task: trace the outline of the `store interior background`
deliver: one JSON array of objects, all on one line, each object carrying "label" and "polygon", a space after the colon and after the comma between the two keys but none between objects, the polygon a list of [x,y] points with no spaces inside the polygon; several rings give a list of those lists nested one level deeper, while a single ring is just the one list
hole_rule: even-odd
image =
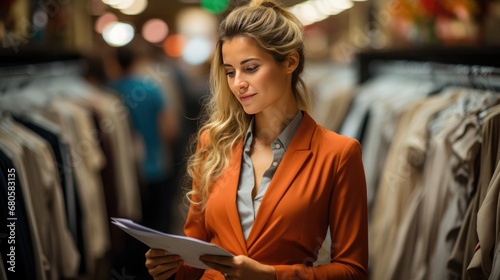
[{"label": "store interior background", "polygon": [[[175,144],[170,150],[175,182],[179,189],[171,210],[176,218],[170,229],[171,233],[182,234],[182,225],[186,210],[181,188],[186,145],[190,137],[196,130],[196,120],[202,100],[207,94],[207,76],[218,24],[230,10],[249,1],[243,0],[0,0],[0,96],[13,94],[11,86],[12,77],[21,75],[33,79],[54,77],[76,65],[78,73],[96,85],[102,86],[119,75],[113,58],[120,47],[130,47],[149,58],[143,69],[145,75],[162,83],[168,80],[166,87],[176,118],[179,129]],[[362,1],[340,0],[280,0],[304,23],[307,64],[304,76],[313,91],[313,115],[317,121],[335,131],[339,131],[341,123],[329,123],[328,91],[336,87],[347,87],[365,82],[373,73],[368,62],[379,60],[433,62],[457,65],[476,65],[500,68],[500,0],[370,0]],[[145,248],[132,238],[123,242],[134,243],[133,248],[125,248],[118,257],[112,253],[105,255],[92,275],[84,275],[89,279],[109,279],[123,273],[143,279],[145,272],[143,265]],[[111,231],[119,231],[110,224]],[[468,77],[457,77],[463,80]]]}]

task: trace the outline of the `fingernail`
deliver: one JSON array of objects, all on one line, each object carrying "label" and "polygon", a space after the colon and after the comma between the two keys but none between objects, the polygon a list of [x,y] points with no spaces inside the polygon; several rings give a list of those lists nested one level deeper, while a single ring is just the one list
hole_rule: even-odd
[{"label": "fingernail", "polygon": [[164,255],[167,255],[167,251],[165,249],[164,251],[163,249]]}]

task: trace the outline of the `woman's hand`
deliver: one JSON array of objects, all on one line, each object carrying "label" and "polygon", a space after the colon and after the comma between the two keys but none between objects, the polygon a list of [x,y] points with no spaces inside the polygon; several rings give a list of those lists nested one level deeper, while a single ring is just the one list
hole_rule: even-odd
[{"label": "woman's hand", "polygon": [[177,255],[167,255],[167,252],[165,250],[157,249],[150,249],[145,253],[146,260],[145,264],[147,268],[149,273],[153,278],[155,280],[165,280],[167,279],[177,272],[177,271],[183,263],[183,260]]},{"label": "woman's hand", "polygon": [[225,275],[226,279],[237,280],[242,280],[247,279],[251,280],[258,279],[264,280],[268,279],[272,280],[276,279],[275,271],[274,267],[262,264],[246,256],[241,255],[233,257],[224,257],[220,256],[204,255],[200,259],[203,263]]}]

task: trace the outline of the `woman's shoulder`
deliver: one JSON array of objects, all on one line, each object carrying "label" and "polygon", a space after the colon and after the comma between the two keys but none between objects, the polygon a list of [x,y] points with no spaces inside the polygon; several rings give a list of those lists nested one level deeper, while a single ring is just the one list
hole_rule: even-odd
[{"label": "woman's shoulder", "polygon": [[356,150],[361,149],[361,145],[357,139],[342,135],[334,131],[328,129],[317,123],[312,141],[312,145],[321,150],[325,152],[329,151],[336,152],[341,152],[354,149]]},{"label": "woman's shoulder", "polygon": [[357,142],[357,139],[353,138],[340,134],[339,133],[328,129],[318,124],[317,127],[317,132],[322,139],[329,141],[334,140],[335,142],[344,143],[348,143],[353,141]]},{"label": "woman's shoulder", "polygon": [[199,137],[198,141],[203,145],[207,145],[210,141],[210,131],[208,130],[204,130],[199,133]]},{"label": "woman's shoulder", "polygon": [[313,142],[325,142],[330,144],[334,143],[338,145],[347,145],[350,143],[360,143],[356,139],[340,134],[334,131],[328,129],[323,126],[315,121],[310,115],[306,113],[304,118],[306,126],[314,127],[314,131]]},{"label": "woman's shoulder", "polygon": [[197,132],[196,139],[197,145],[200,147],[205,147],[209,146],[212,140],[211,141],[211,136],[210,129],[204,129],[202,128],[201,130]]}]

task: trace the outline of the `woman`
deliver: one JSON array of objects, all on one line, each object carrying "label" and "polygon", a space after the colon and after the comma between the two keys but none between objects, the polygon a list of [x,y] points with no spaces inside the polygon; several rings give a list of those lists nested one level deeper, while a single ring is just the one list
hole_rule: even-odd
[{"label": "woman", "polygon": [[[307,112],[309,101],[308,93],[300,76],[304,66],[304,51],[301,24],[293,15],[273,1],[257,0],[244,7],[233,10],[220,25],[219,36],[211,71],[211,85],[212,97],[207,109],[209,117],[198,133],[198,148],[190,159],[188,171],[194,186],[189,194],[191,205],[184,229],[186,235],[216,244],[231,252],[236,257],[202,256],[201,260],[214,270],[201,270],[185,266],[178,256],[173,256],[162,250],[152,249],[146,253],[146,266],[154,279],[166,279],[175,274],[176,279],[367,279],[368,251],[366,189],[359,142],[339,135],[316,124]],[[331,264],[312,266],[329,228],[331,233]]]}]

